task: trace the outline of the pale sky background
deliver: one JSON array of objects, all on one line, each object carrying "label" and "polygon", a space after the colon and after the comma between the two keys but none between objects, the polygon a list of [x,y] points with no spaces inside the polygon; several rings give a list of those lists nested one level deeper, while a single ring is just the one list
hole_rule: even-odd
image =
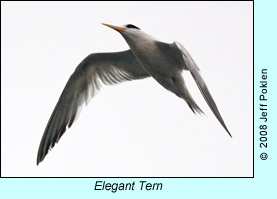
[{"label": "pale sky background", "polygon": [[[99,176],[166,177],[252,177],[253,105],[253,91],[252,87],[253,77],[253,34],[253,6],[252,2],[99,2],[3,2],[1,6],[1,156],[2,177],[58,176],[93,177]],[[114,86],[104,87],[88,106],[83,108],[78,119],[49,153],[40,165],[36,167],[36,157],[38,148],[44,129],[64,86],[77,65],[90,53],[120,51],[128,49],[127,42],[115,31],[100,24],[104,22],[116,25],[134,24],[163,42],[178,41],[184,45],[198,65],[206,82],[234,139],[231,139],[209,109],[196,85],[188,72],[184,73],[188,87],[194,98],[207,116],[194,115],[183,100],[163,88],[153,79],[148,79],[124,83]]]}]

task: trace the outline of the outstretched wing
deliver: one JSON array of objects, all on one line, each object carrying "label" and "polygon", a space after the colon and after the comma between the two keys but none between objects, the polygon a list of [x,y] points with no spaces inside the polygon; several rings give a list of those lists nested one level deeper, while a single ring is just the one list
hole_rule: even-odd
[{"label": "outstretched wing", "polygon": [[44,159],[48,152],[48,150],[54,147],[55,143],[57,143],[68,127],[71,127],[72,124],[78,111],[84,103],[87,103],[89,99],[95,95],[96,91],[100,89],[102,83],[107,85],[114,84],[125,81],[127,81],[149,77],[149,74],[143,69],[130,49],[126,51],[113,53],[104,53],[92,54],[86,57],[79,65],[69,79],[53,111],[45,130],[40,144],[37,156],[37,165]]},{"label": "outstretched wing", "polygon": [[176,42],[173,44],[176,44],[177,48],[181,51],[185,65],[185,69],[190,71],[194,79],[202,94],[210,108],[218,120],[230,136],[232,137],[232,136],[224,122],[217,107],[215,102],[212,97],[209,91],[207,86],[204,81],[201,75],[198,67],[190,55],[187,51],[180,43]]}]

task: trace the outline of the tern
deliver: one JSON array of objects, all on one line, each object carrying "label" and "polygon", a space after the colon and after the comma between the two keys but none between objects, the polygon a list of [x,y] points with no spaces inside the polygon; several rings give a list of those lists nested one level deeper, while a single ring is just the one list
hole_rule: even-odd
[{"label": "tern", "polygon": [[59,140],[64,133],[72,124],[75,119],[77,113],[83,104],[88,103],[89,99],[93,97],[100,88],[102,84],[107,85],[116,84],[121,82],[141,79],[149,77],[153,77],[157,82],[165,88],[184,100],[192,111],[199,114],[203,113],[190,94],[185,84],[182,73],[185,70],[190,72],[212,112],[230,136],[232,137],[224,122],[218,109],[201,75],[198,67],[186,49],[178,42],[174,42],[170,44],[159,41],[139,28],[131,24],[120,26],[116,26],[102,23],[106,26],[115,30],[121,34],[131,49],[122,52],[104,53],[94,53],[87,56],[77,67],[74,72],[70,77],[56,105],[48,122],[41,140],[37,156],[37,165],[43,161],[48,152]]}]

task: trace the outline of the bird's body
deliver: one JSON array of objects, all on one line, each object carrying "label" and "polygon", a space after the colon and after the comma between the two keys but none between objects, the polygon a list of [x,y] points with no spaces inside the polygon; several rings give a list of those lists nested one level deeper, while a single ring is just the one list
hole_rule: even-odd
[{"label": "bird's body", "polygon": [[181,44],[177,42],[170,44],[161,42],[141,30],[135,26],[130,24],[123,27],[119,27],[105,24],[103,24],[120,32],[130,47],[130,50],[113,53],[103,53],[91,54],[82,61],[71,76],[66,85],[54,110],[48,122],[40,144],[37,159],[37,165],[44,159],[49,149],[54,147],[67,128],[71,126],[80,107],[83,103],[87,103],[89,99],[95,95],[96,91],[100,89],[101,83],[106,84],[114,84],[125,81],[140,79],[148,77],[152,77],[165,88],[175,94],[179,97],[184,99],[193,112],[203,113],[191,96],[185,84],[182,74],[182,70],[189,70],[196,82],[201,92],[209,106],[219,121],[228,133],[231,136],[204,81],[199,73],[199,69],[189,54]]}]

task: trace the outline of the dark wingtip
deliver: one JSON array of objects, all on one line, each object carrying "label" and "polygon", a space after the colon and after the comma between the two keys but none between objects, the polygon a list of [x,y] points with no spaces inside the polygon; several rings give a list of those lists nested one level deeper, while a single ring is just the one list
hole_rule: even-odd
[{"label": "dark wingtip", "polygon": [[227,132],[231,138],[233,138],[231,134],[227,128],[225,124],[223,126],[224,128]]},{"label": "dark wingtip", "polygon": [[37,161],[36,162],[37,166],[42,162],[47,154],[48,153],[43,153],[40,148],[37,155]]},{"label": "dark wingtip", "polygon": [[38,156],[37,159],[36,164],[37,166],[41,163],[39,162],[42,162],[42,159]]},{"label": "dark wingtip", "polygon": [[233,139],[233,138],[230,132],[228,130],[227,132],[232,139]]}]

